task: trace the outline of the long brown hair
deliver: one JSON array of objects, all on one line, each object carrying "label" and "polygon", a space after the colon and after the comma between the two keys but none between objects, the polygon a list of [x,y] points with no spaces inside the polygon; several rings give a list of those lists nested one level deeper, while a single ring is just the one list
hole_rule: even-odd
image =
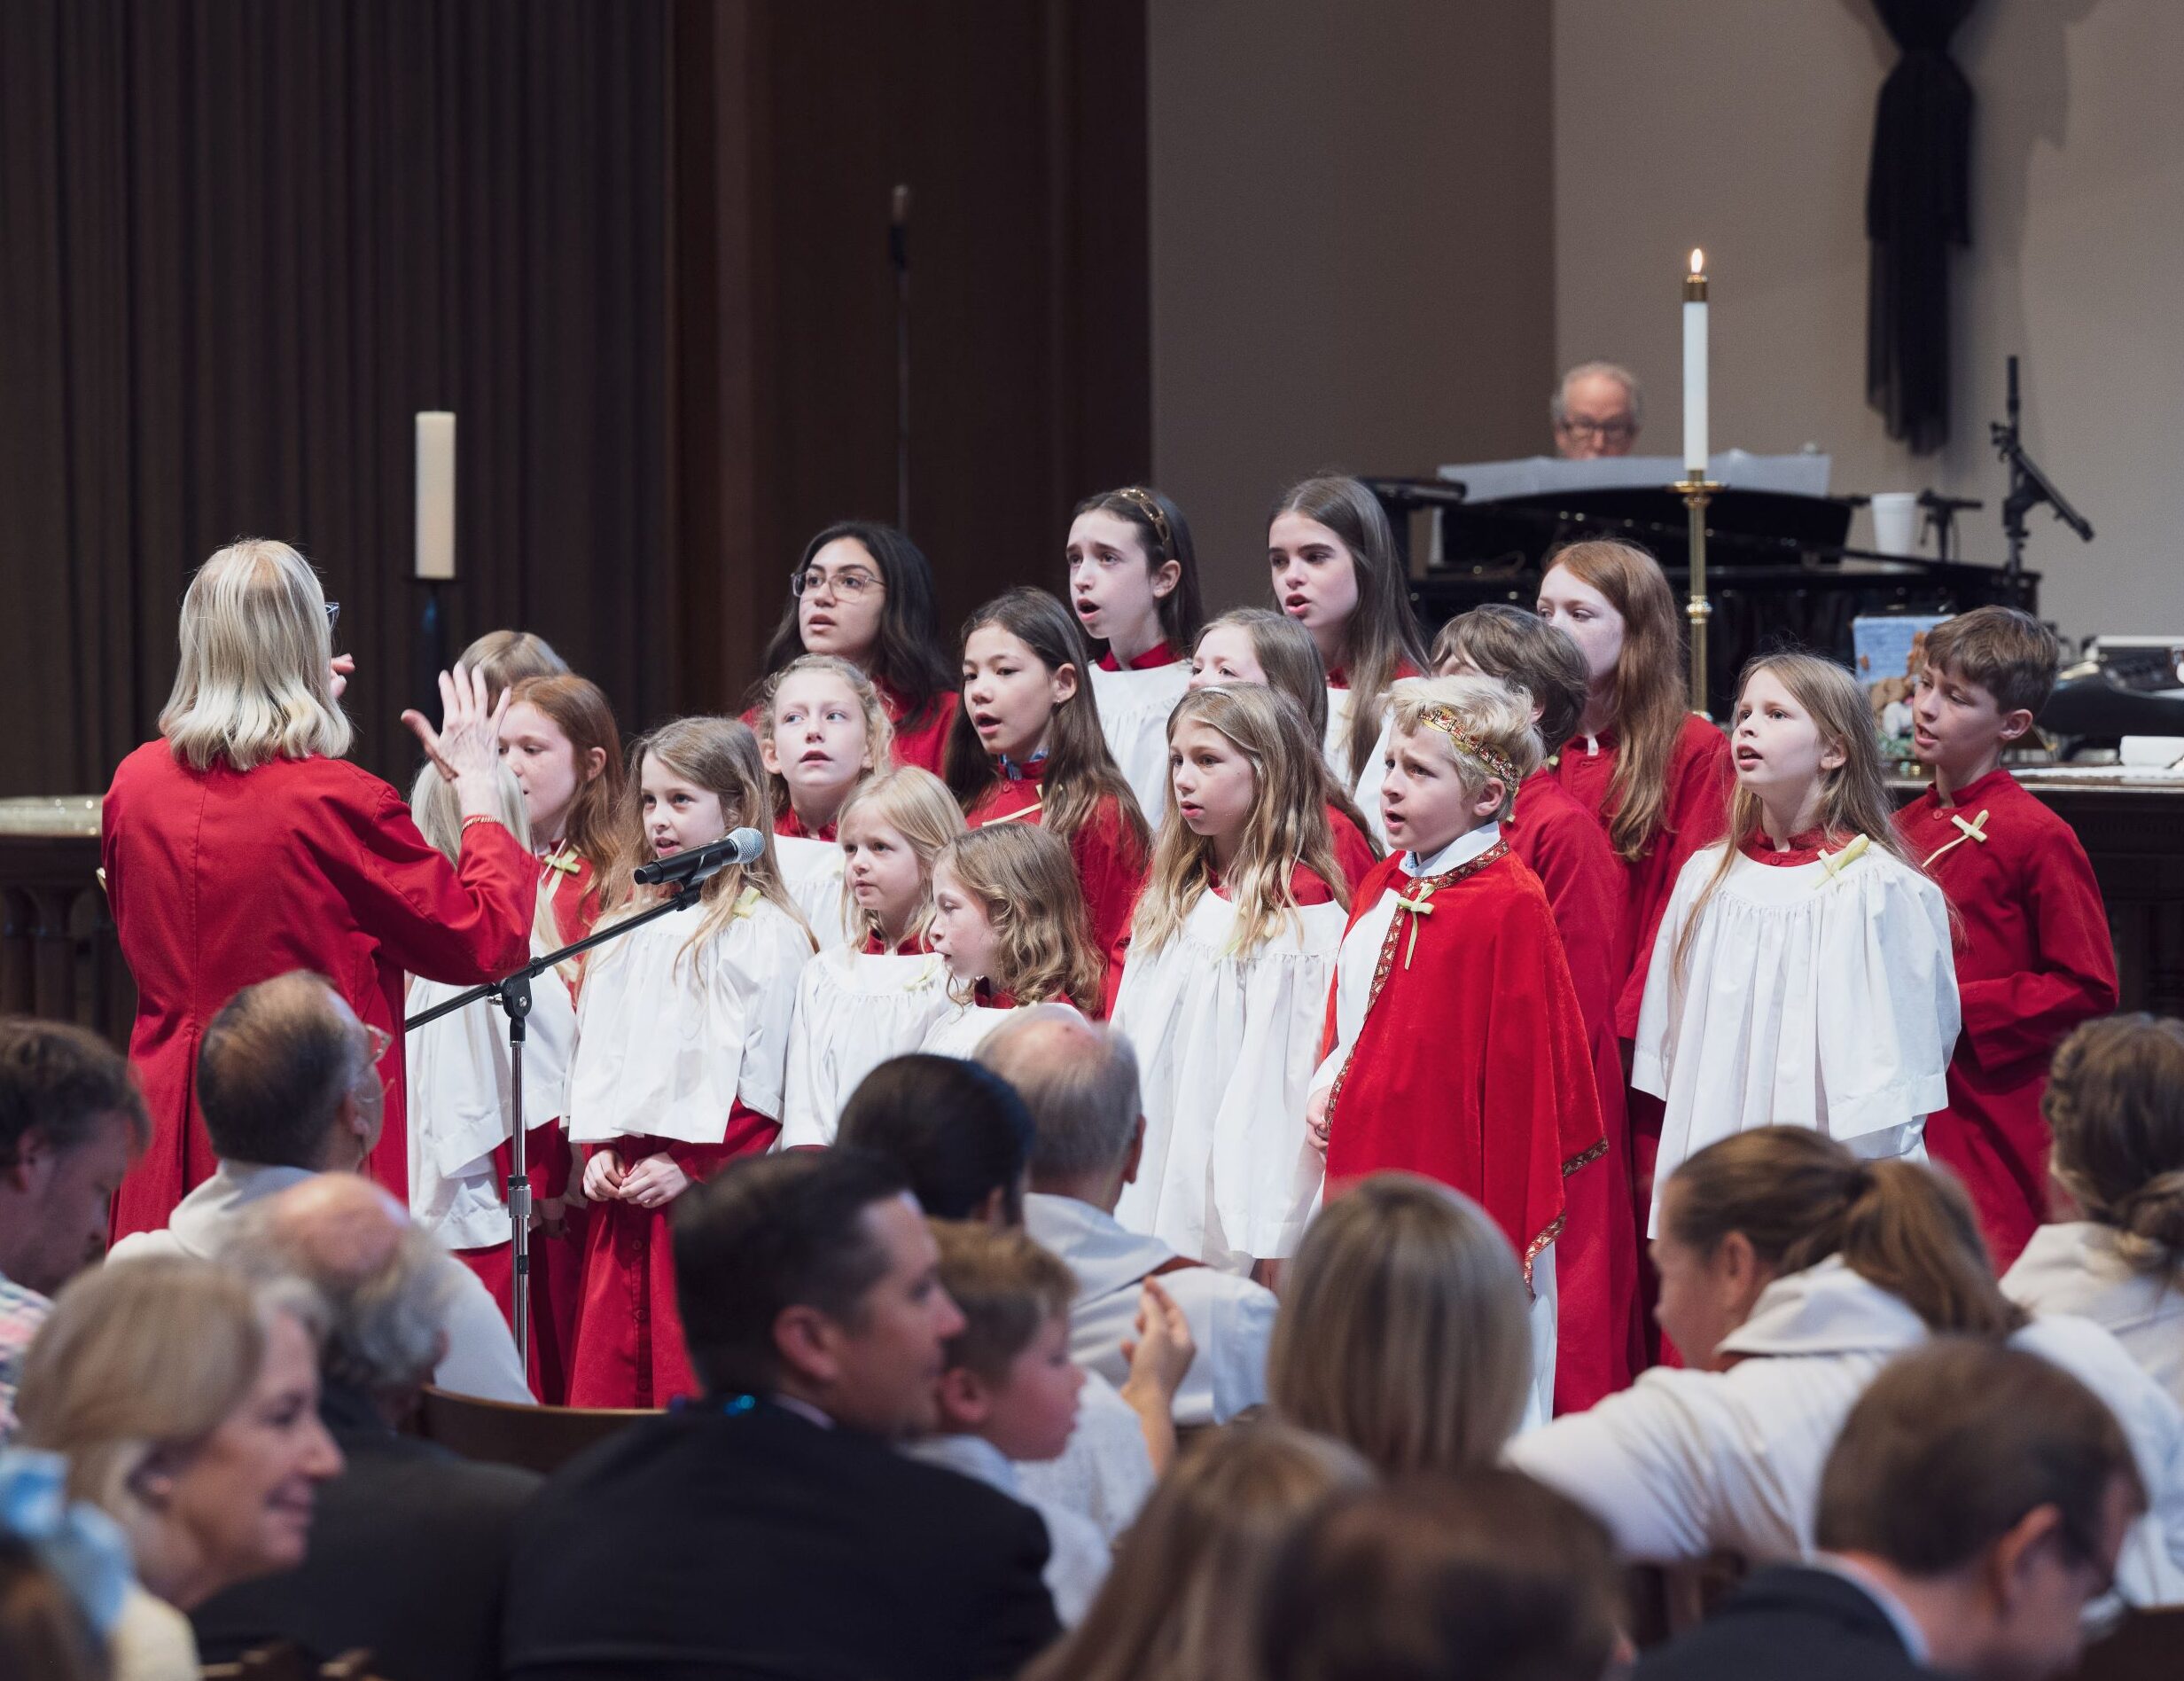
[{"label": "long brown hair", "polygon": [[532,631],[501,628],[482,634],[467,646],[457,661],[484,677],[488,686],[488,704],[496,703],[501,692],[531,678],[569,675],[571,668],[565,659],[542,637]]},{"label": "long brown hair", "polygon": [[1431,653],[1437,670],[1455,661],[1486,677],[1499,679],[1523,692],[1529,703],[1541,708],[1537,726],[1544,755],[1555,755],[1573,734],[1588,699],[1588,672],[1582,654],[1570,634],[1534,613],[1502,603],[1488,603],[1447,621],[1437,635]]},{"label": "long brown hair", "polygon": [[[1843,763],[1821,772],[1820,822],[1830,846],[1838,847],[1863,835],[1870,846],[1886,851],[1914,873],[1923,875],[1923,868],[1898,835],[1892,819],[1893,806],[1871,714],[1851,671],[1831,661],[1806,653],[1783,653],[1757,656],[1746,663],[1738,683],[1737,718],[1743,716],[1743,696],[1752,679],[1764,672],[1775,677],[1810,715],[1824,744],[1843,753]],[[1692,903],[1674,947],[1674,973],[1682,976],[1704,909],[1734,866],[1740,847],[1760,830],[1765,812],[1759,794],[1739,783],[1731,803],[1728,836],[1720,845],[1715,866]]]},{"label": "long brown hair", "polygon": [[[1074,695],[1054,708],[1047,739],[1041,826],[1066,842],[1092,817],[1103,797],[1114,799],[1124,825],[1141,852],[1150,848],[1150,834],[1134,794],[1112,756],[1100,724],[1096,701],[1088,677],[1090,654],[1072,614],[1051,593],[1021,585],[984,605],[963,625],[961,641],[965,645],[972,633],[990,624],[1018,638],[1051,675],[1071,667],[1079,679]],[[1002,778],[999,769],[979,739],[968,707],[959,707],[948,735],[945,754],[946,779],[967,811]]]},{"label": "long brown hair", "polygon": [[1607,823],[1610,841],[1626,862],[1646,857],[1665,827],[1667,777],[1688,712],[1682,674],[1682,626],[1667,579],[1654,558],[1636,545],[1608,539],[1573,543],[1550,554],[1544,571],[1564,568],[1603,596],[1623,621],[1623,640],[1613,678],[1611,713],[1619,739],[1611,790],[1614,809]]},{"label": "long brown hair", "polygon": [[1072,520],[1095,510],[1117,517],[1135,528],[1150,572],[1157,572],[1171,559],[1178,564],[1180,576],[1174,588],[1157,603],[1164,638],[1179,654],[1195,641],[1203,618],[1200,585],[1190,529],[1179,506],[1161,492],[1146,487],[1130,486],[1090,496],[1073,508]]},{"label": "long brown hair", "polygon": [[2026,1322],[2024,1313],[2001,1294],[1970,1200],[1956,1181],[1903,1160],[1862,1161],[1840,1143],[1806,1127],[1767,1126],[1732,1135],[1694,1153],[1674,1170],[1665,1192],[1660,1219],[1676,1240],[1709,1257],[1732,1231],[1743,1234],[1760,1261],[1782,1274],[1798,1273],[1837,1255],[1852,1271],[1910,1307],[1931,1330],[2005,1338]]},{"label": "long brown hair", "polygon": [[633,872],[650,858],[643,815],[642,770],[648,754],[681,778],[717,796],[722,805],[725,833],[740,826],[754,827],[764,839],[760,858],[746,865],[730,865],[702,885],[700,920],[681,950],[691,953],[726,928],[734,919],[745,887],[753,888],[788,916],[811,939],[808,922],[785,887],[778,864],[769,816],[770,801],[755,734],[739,721],[715,716],[693,716],[674,720],[636,739],[631,745],[614,861],[602,888],[603,923],[654,901],[662,889],[636,886]]},{"label": "long brown hair", "polygon": [[2184,1021],[2133,1013],[2084,1023],[2055,1052],[2040,1108],[2053,1133],[2052,1175],[2089,1219],[2117,1232],[2123,1254],[2136,1269],[2184,1286]]},{"label": "long brown hair", "polygon": [[[1171,747],[1182,725],[1199,722],[1222,734],[1250,763],[1253,777],[1253,804],[1225,885],[1238,913],[1233,950],[1244,955],[1255,950],[1283,927],[1300,927],[1291,875],[1299,862],[1317,873],[1347,909],[1348,893],[1336,860],[1321,786],[1322,754],[1294,703],[1264,685],[1208,686],[1186,693],[1171,713],[1166,732]],[[1213,842],[1192,833],[1171,803],[1155,844],[1149,876],[1132,919],[1134,947],[1150,955],[1178,935],[1209,884],[1214,867]]]},{"label": "long brown hair", "polygon": [[[623,797],[626,769],[620,734],[610,702],[598,685],[580,676],[566,674],[519,679],[511,687],[509,704],[527,703],[550,720],[573,746],[581,779],[563,825],[563,842],[592,865],[595,880],[603,880],[616,856],[615,819]],[[581,770],[594,748],[603,752],[603,769],[586,779]]]},{"label": "long brown hair", "polygon": [[1330,529],[1350,554],[1357,586],[1357,604],[1346,628],[1344,664],[1352,697],[1346,756],[1353,786],[1363,775],[1379,738],[1387,689],[1406,661],[1421,673],[1427,668],[1427,653],[1409,604],[1406,577],[1398,559],[1392,530],[1379,500],[1357,479],[1332,474],[1312,477],[1291,487],[1269,512],[1268,523],[1285,513],[1295,513]]},{"label": "long brown hair", "polygon": [[1112,1569],[1081,1622],[1024,1672],[1023,1681],[1245,1681],[1253,1672],[1251,1630],[1260,1584],[1280,1545],[1297,1522],[1333,1495],[1369,1486],[1372,1471],[1353,1450],[1321,1436],[1271,1421],[1235,1423],[1188,1452],[1158,1488],[1121,1543]]},{"label": "long brown hair", "polygon": [[994,967],[987,978],[995,990],[1009,994],[1018,1005],[1067,1000],[1087,1015],[1096,1014],[1102,997],[1104,961],[1095,942],[1080,884],[1068,848],[1048,829],[1021,822],[1002,822],[965,832],[948,842],[932,859],[933,872],[945,866],[979,903],[995,938]]}]

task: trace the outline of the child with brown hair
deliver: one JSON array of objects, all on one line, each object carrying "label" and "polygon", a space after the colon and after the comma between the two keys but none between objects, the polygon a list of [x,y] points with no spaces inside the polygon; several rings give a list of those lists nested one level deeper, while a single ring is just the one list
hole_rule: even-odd
[{"label": "child with brown hair", "polygon": [[2016,783],[2001,763],[2003,752],[2024,738],[2054,686],[2060,652],[2055,636],[2027,613],[1985,606],[1929,630],[1913,698],[1915,756],[1932,772],[1932,787],[1895,814],[1896,828],[1911,854],[1945,890],[1963,933],[1954,958],[1963,1028],[1947,1067],[1947,1102],[1927,1118],[1927,1148],[1958,1174],[1971,1192],[1999,1267],[2008,1268],[2046,1216],[2048,1135],[2040,1107],[2050,1053],[2078,1024],[2112,1011],[2118,1000],[2118,970],[2102,896],[2082,845],[2068,824]]},{"label": "child with brown hair", "polygon": [[1067,1628],[1080,1621],[1107,1574],[1111,1552],[1097,1526],[1085,1514],[1024,1492],[1017,1477],[1018,1465],[1054,1461],[1065,1451],[1075,1426],[1086,1374],[1070,1359],[1069,1307],[1078,1286],[1068,1266],[1018,1229],[938,1220],[930,1223],[940,1250],[939,1281],[963,1317],[963,1329],[947,1341],[938,1388],[939,1435],[909,1445],[911,1456],[975,1478],[1036,1509],[1048,1528],[1050,1551],[1043,1573],[1060,1622]]},{"label": "child with brown hair", "polygon": [[955,1012],[936,1021],[918,1048],[930,1053],[969,1058],[1010,1008],[1049,1002],[1070,1005],[1088,1015],[1097,1013],[1103,973],[1067,849],[1049,832],[1028,825],[1005,824],[971,829],[949,841],[936,856],[932,865],[932,908],[928,942],[946,963]]},{"label": "child with brown hair", "polygon": [[1570,1212],[1564,1181],[1580,1171],[1602,1174],[1605,1149],[1584,1020],[1543,889],[1500,833],[1517,788],[1541,759],[1528,707],[1487,678],[1450,677],[1407,681],[1394,689],[1389,768],[1381,802],[1394,852],[1360,889],[1340,950],[1330,1009],[1330,1050],[1314,1076],[1307,1124],[1325,1147],[1330,1198],[1346,1182],[1387,1169],[1416,1171],[1460,1190],[1486,1208],[1518,1256],[1533,1296],[1541,1403],[1552,1393],[1560,1291],[1573,1294],[1572,1314],[1602,1315],[1607,1284],[1601,1246],[1585,1245],[1590,1275],[1560,1278],[1559,1243]]}]

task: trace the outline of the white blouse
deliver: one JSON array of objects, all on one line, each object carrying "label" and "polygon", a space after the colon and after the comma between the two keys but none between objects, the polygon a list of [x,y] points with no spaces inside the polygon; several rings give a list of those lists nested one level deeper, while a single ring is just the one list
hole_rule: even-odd
[{"label": "white blouse", "polygon": [[1719,844],[1695,854],[1680,873],[1658,930],[1644,991],[1634,1047],[1632,1084],[1663,1099],[1665,1111],[1654,1182],[1656,1218],[1661,1189],[1680,1163],[1709,1143],[1768,1123],[1815,1128],[1866,1157],[1923,1156],[1924,1116],[1946,1104],[1946,1071],[1961,1025],[1947,908],[1941,888],[1878,846],[1853,843],[1841,853],[1794,867],[1763,864],[1739,853],[1700,916],[1683,975],[1676,973],[1675,948],[1696,901],[1722,857]]},{"label": "white blouse", "polygon": [[946,993],[947,972],[940,956],[876,954],[845,946],[823,952],[806,966],[800,978],[790,1035],[780,1148],[832,1144],[842,1107],[864,1077],[883,1060],[920,1049],[931,1027],[956,1009]]},{"label": "white blouse", "polygon": [[1094,664],[1088,673],[1103,731],[1111,753],[1135,794],[1148,825],[1157,832],[1167,806],[1169,789],[1167,726],[1169,715],[1188,688],[1190,664],[1185,660],[1141,670],[1105,670]]},{"label": "white blouse", "polygon": [[2116,1231],[2091,1222],[2073,1222],[2040,1226],[2001,1282],[2003,1292],[2024,1309],[2039,1314],[2069,1313],[2102,1325],[2180,1405],[2184,1407],[2184,1279],[2138,1271],[2123,1254]]},{"label": "white blouse", "polygon": [[805,929],[754,888],[745,888],[728,925],[693,950],[685,949],[708,908],[700,903],[659,919],[592,951],[578,1007],[578,1042],[571,1070],[568,1120],[573,1141],[598,1142],[626,1135],[651,1135],[698,1145],[722,1143],[736,1099],[763,1116],[781,1115],[789,1032],[800,973],[814,953]]},{"label": "white blouse", "polygon": [[1131,1041],[1139,1064],[1145,1137],[1136,1180],[1124,1190],[1115,1215],[1126,1226],[1157,1236],[1183,1255],[1241,1272],[1255,1258],[1293,1255],[1319,1189],[1323,1165],[1306,1138],[1305,1114],[1346,911],[1336,903],[1304,907],[1248,957],[1233,950],[1239,917],[1232,903],[1210,891],[1202,894],[1180,932],[1156,952],[1130,952],[1110,1024]]},{"label": "white blouse", "polygon": [[[510,1136],[511,1072],[506,1017],[498,1005],[487,998],[418,1029],[407,1038],[406,1066],[410,1212],[413,1217],[451,1250],[486,1247],[511,1240],[511,1228],[491,1153]],[[566,1114],[569,1071],[576,1029],[575,1008],[565,982],[552,971],[533,980],[524,1058],[526,1130]],[[405,1009],[417,1014],[468,989],[418,978],[412,981]]]},{"label": "white blouse", "polygon": [[822,952],[851,943],[849,923],[850,903],[845,882],[846,855],[838,843],[804,837],[776,835],[773,840],[784,886],[804,915]]}]

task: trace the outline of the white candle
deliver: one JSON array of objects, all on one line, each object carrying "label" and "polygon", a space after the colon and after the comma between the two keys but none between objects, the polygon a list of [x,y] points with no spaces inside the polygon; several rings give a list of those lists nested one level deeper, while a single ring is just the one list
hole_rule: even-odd
[{"label": "white candle", "polygon": [[1703,251],[1695,248],[1691,254],[1691,269],[1684,282],[1683,327],[1684,455],[1687,474],[1695,479],[1704,479],[1708,464],[1708,303]]},{"label": "white candle", "polygon": [[456,414],[444,411],[419,411],[416,416],[416,540],[415,575],[421,580],[452,581],[455,575]]}]

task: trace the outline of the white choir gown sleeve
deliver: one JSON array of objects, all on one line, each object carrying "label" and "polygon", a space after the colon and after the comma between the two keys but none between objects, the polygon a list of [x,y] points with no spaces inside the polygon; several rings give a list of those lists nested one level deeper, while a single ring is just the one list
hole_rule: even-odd
[{"label": "white choir gown sleeve", "polygon": [[[1848,1142],[1921,1127],[1925,1116],[1947,1105],[1946,1071],[1960,1028],[1960,1012],[1947,907],[1941,887],[1874,847],[1822,889],[1817,971],[1825,982],[1817,989],[1817,1052],[1824,1102],[1824,1128],[1831,1137]],[[1860,1153],[1906,1154],[1896,1146]]]},{"label": "white choir gown sleeve", "polygon": [[1381,728],[1365,768],[1359,775],[1353,789],[1353,799],[1377,845],[1384,851],[1390,844],[1381,808],[1381,793],[1386,778],[1386,760],[1392,747],[1392,716]]},{"label": "white choir gown sleeve", "polygon": [[883,1060],[918,1050],[932,1025],[954,1009],[945,993],[945,966],[937,955],[872,954],[845,947],[823,953],[806,966],[800,980],[790,1041],[781,1148],[831,1145],[842,1108],[862,1079]]},{"label": "white choir gown sleeve", "polygon": [[1190,667],[1187,659],[1149,669],[1108,671],[1095,665],[1088,674],[1106,743],[1150,825],[1157,831],[1166,809],[1169,787],[1166,729],[1169,715],[1188,688]]},{"label": "white choir gown sleeve", "polygon": [[1650,958],[1633,1052],[1631,1083],[1635,1089],[1665,1098],[1675,1042],[1679,995],[1673,956],[1697,893],[1719,860],[1719,849],[1706,847],[1687,860],[1672,888],[1670,900],[1661,919]]},{"label": "white choir gown sleeve", "polygon": [[776,835],[774,844],[784,886],[808,923],[820,951],[831,950],[850,943],[845,880],[846,856],[838,843],[805,837]]}]

